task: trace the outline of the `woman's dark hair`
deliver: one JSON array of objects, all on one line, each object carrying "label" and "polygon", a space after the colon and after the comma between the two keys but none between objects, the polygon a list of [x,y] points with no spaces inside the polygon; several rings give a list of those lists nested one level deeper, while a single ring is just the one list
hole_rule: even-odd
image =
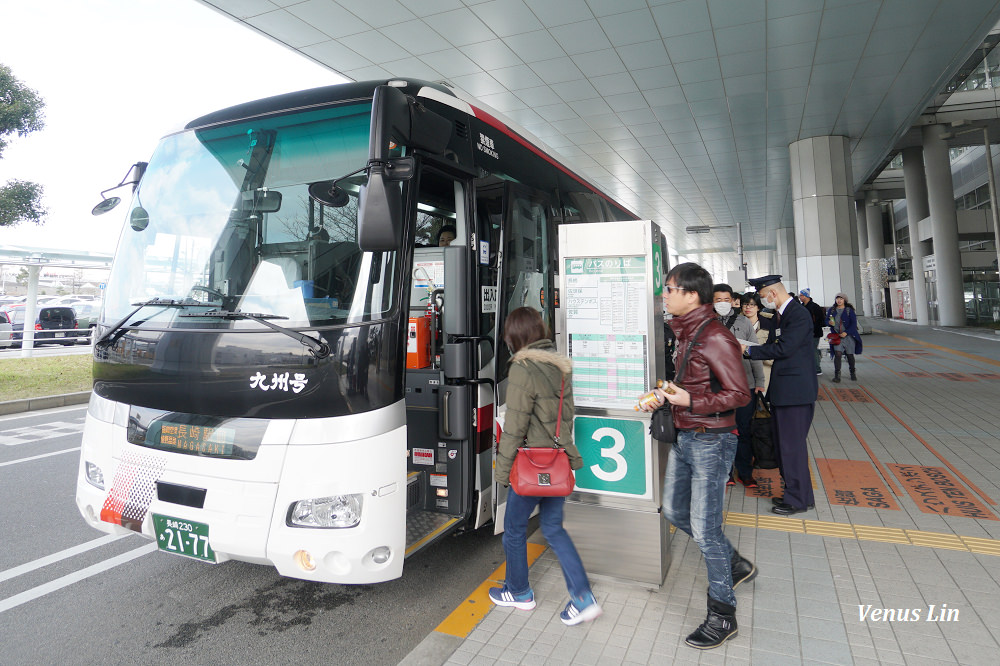
[{"label": "woman's dark hair", "polygon": [[549,337],[547,328],[538,311],[529,307],[519,307],[508,314],[504,326],[504,341],[510,348],[512,353],[516,353],[524,347],[532,343]]},{"label": "woman's dark hair", "polygon": [[701,305],[713,302],[713,288],[714,284],[711,275],[701,266],[691,261],[674,266],[668,273],[664,282],[673,279],[676,286],[688,292],[698,293]]},{"label": "woman's dark hair", "polygon": [[753,303],[759,310],[763,310],[763,305],[760,298],[759,294],[755,292],[748,292],[743,294],[741,298],[742,305],[745,305],[749,303]]}]

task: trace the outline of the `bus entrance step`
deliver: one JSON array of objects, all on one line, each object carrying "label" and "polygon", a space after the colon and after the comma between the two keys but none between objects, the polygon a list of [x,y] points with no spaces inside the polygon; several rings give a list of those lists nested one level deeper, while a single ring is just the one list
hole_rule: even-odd
[{"label": "bus entrance step", "polygon": [[405,556],[408,557],[452,531],[459,521],[457,517],[435,512],[425,511],[409,511],[407,517],[406,540]]}]

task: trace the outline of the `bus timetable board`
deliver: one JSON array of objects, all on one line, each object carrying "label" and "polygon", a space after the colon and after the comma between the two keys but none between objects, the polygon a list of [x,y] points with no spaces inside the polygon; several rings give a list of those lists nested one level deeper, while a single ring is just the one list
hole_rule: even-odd
[{"label": "bus timetable board", "polygon": [[635,403],[636,397],[644,392],[649,374],[648,313],[649,297],[646,284],[646,258],[642,256],[567,258],[564,264],[567,292],[564,296],[567,315],[568,352],[574,363],[573,387],[576,405],[592,407],[630,409]]}]

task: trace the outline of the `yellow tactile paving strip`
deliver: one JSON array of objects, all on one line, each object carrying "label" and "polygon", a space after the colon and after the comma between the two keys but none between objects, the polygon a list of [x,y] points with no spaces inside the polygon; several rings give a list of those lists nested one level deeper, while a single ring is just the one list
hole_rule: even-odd
[{"label": "yellow tactile paving strip", "polygon": [[859,540],[895,543],[1000,556],[1000,540],[989,539],[923,531],[796,519],[781,517],[760,516],[752,514],[729,512],[725,515],[725,524],[734,526],[790,532]]},{"label": "yellow tactile paving strip", "polygon": [[[505,576],[505,564],[501,564],[497,569],[444,620],[436,627],[435,631],[465,639],[493,606],[488,595],[489,589],[493,587],[502,586]],[[529,567],[546,549],[546,545],[529,542],[527,546],[528,563]]]},{"label": "yellow tactile paving strip", "polygon": [[[1000,556],[1000,540],[962,536],[951,534],[811,520],[731,512],[725,512],[725,524],[737,527],[745,527],[857,540],[883,542]],[[457,608],[435,628],[438,632],[465,639],[492,607],[488,594],[488,589],[503,584],[506,566],[502,564]],[[529,566],[545,551],[546,545],[529,542],[527,546]],[[670,524],[670,532],[674,534],[676,527]]]}]

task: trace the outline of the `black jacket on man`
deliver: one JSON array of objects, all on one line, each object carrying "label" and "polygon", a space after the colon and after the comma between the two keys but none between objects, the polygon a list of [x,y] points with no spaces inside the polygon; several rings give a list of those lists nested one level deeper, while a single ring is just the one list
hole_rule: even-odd
[{"label": "black jacket on man", "polygon": [[823,308],[812,299],[810,299],[808,304],[803,305],[808,311],[812,318],[813,324],[813,338],[819,338],[823,337],[823,329],[826,324],[825,321],[825,313]]},{"label": "black jacket on man", "polygon": [[763,360],[774,359],[768,391],[769,401],[776,406],[800,405],[814,403],[818,395],[818,384],[815,366],[815,344],[812,319],[807,309],[796,299],[790,299],[783,314],[774,316],[772,322],[778,320],[767,344],[748,348],[752,360]]}]

